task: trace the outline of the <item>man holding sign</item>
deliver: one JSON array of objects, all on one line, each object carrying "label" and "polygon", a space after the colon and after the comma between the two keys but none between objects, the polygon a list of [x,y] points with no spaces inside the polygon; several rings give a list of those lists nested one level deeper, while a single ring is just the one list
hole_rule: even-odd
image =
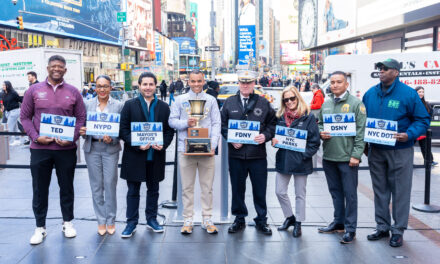
[{"label": "man holding sign", "polygon": [[[156,76],[149,72],[145,72],[140,75],[138,80],[139,86],[139,97],[128,100],[125,104],[121,112],[120,130],[119,137],[125,142],[123,153],[121,171],[121,178],[127,180],[127,207],[126,212],[127,224],[121,235],[124,239],[132,236],[136,230],[139,218],[140,189],[142,182],[146,182],[147,188],[146,208],[145,211],[147,223],[147,227],[155,232],[164,232],[163,227],[157,222],[157,218],[159,191],[159,182],[163,180],[165,175],[165,170],[166,150],[173,138],[175,132],[168,126],[168,120],[170,113],[169,106],[161,100],[158,100],[155,94],[157,82]],[[138,139],[143,144],[133,144],[132,138],[134,133],[137,133],[138,129],[132,131],[133,123],[142,123],[141,128],[150,126],[150,122],[160,123],[163,139],[163,144],[157,144],[153,137],[142,137]]]},{"label": "man holding sign", "polygon": [[[366,238],[373,241],[388,237],[391,229],[392,236],[388,244],[393,247],[400,247],[403,243],[403,234],[408,225],[413,169],[414,142],[420,135],[424,134],[429,126],[430,117],[416,91],[412,88],[399,81],[400,63],[392,58],[375,64],[379,72],[380,83],[368,90],[363,98],[367,111],[367,127],[364,140],[370,142],[368,159],[374,192],[376,230]],[[392,212],[394,223],[392,226],[389,207],[392,197]]]},{"label": "man holding sign", "polygon": [[360,100],[350,94],[347,90],[349,85],[346,74],[340,71],[336,71],[330,76],[332,94],[331,99],[326,101],[322,106],[319,116],[319,126],[321,138],[323,141],[323,167],[328,185],[329,191],[333,199],[334,211],[334,221],[326,227],[317,229],[321,233],[325,233],[344,232],[345,228],[345,233],[340,242],[344,244],[353,242],[356,236],[357,220],[357,203],[358,168],[364,148],[364,140],[363,142],[366,115],[365,108]]},{"label": "man holding sign", "polygon": [[265,143],[274,137],[276,122],[275,112],[268,101],[264,98],[254,93],[255,80],[257,76],[256,72],[246,70],[237,72],[239,80],[239,92],[235,95],[228,98],[225,102],[221,111],[222,119],[222,134],[224,138],[228,140],[229,168],[232,191],[232,201],[231,208],[232,214],[236,216],[234,223],[228,229],[228,233],[235,233],[245,228],[245,218],[248,214],[245,202],[246,179],[249,173],[252,184],[254,203],[257,215],[254,219],[257,230],[267,235],[272,235],[271,229],[267,224],[266,188],[267,184],[267,169],[266,150]]},{"label": "man holding sign", "polygon": [[[24,96],[20,117],[25,131],[32,141],[30,148],[31,154],[31,169],[33,189],[33,209],[36,220],[36,229],[30,240],[31,245],[43,242],[46,232],[45,228],[48,205],[49,188],[53,167],[55,167],[60,189],[60,200],[63,219],[63,230],[65,237],[71,238],[76,236],[76,232],[71,222],[74,217],[73,211],[74,207],[74,188],[73,183],[75,168],[77,160],[76,151],[77,147],[75,143],[79,137],[79,128],[85,125],[86,111],[83,99],[77,88],[66,83],[63,78],[67,71],[65,59],[61,56],[55,55],[49,58],[47,69],[48,75],[47,80],[31,86]],[[72,140],[64,140],[60,138],[68,138]]]}]

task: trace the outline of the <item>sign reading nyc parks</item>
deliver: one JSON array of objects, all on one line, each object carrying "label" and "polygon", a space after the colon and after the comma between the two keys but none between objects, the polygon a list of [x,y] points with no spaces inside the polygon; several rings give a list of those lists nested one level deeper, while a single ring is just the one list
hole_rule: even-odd
[{"label": "sign reading nyc parks", "polygon": [[308,131],[304,130],[296,129],[280,126],[276,126],[276,130],[275,137],[278,141],[278,143],[274,146],[276,147],[290,150],[298,152],[305,152]]},{"label": "sign reading nyc parks", "polygon": [[398,124],[397,126],[397,121],[384,120],[380,119],[371,118],[367,118],[365,131],[364,140],[366,142],[385,145],[394,146],[396,142],[396,138],[393,137],[397,132]]},{"label": "sign reading nyc parks", "polygon": [[119,136],[119,130],[120,114],[114,113],[109,113],[87,112],[87,119],[86,128],[87,126],[86,135],[104,136],[105,135],[115,137]]},{"label": "sign reading nyc parks", "polygon": [[356,128],[355,117],[354,113],[340,113],[336,114],[323,114],[324,124],[324,132],[330,132],[330,136],[356,136]]},{"label": "sign reading nyc parks", "polygon": [[73,141],[75,129],[76,119],[75,117],[64,116],[48,114],[42,113],[41,118],[40,127],[40,131],[39,136],[45,136],[62,140]]},{"label": "sign reading nyc parks", "polygon": [[251,144],[258,145],[254,138],[261,133],[259,131],[260,127],[260,122],[256,121],[238,120],[234,120],[230,119],[228,125],[228,143],[232,143]]},{"label": "sign reading nyc parks", "polygon": [[150,145],[163,145],[163,124],[160,122],[131,122],[131,146],[141,146],[146,145],[150,143]]}]

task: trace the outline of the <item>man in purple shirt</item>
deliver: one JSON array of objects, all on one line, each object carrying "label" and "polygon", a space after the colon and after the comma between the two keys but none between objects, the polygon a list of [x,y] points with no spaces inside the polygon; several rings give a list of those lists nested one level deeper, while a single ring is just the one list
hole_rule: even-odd
[{"label": "man in purple shirt", "polygon": [[[55,55],[49,58],[47,69],[48,75],[46,80],[30,87],[25,94],[22,105],[20,117],[24,129],[32,142],[30,147],[31,155],[31,169],[33,189],[33,209],[36,220],[36,229],[29,242],[34,245],[42,243],[47,232],[45,228],[48,205],[49,188],[53,167],[55,167],[60,189],[60,201],[63,220],[63,230],[65,237],[72,238],[76,236],[76,231],[72,225],[74,202],[74,188],[73,184],[74,174],[77,159],[76,152],[77,147],[75,142],[79,137],[79,128],[85,125],[86,111],[82,97],[77,88],[64,82],[63,76],[66,72],[66,60],[61,56]],[[45,136],[40,136],[40,122],[42,113],[64,116],[76,117],[76,123],[73,142]]]}]

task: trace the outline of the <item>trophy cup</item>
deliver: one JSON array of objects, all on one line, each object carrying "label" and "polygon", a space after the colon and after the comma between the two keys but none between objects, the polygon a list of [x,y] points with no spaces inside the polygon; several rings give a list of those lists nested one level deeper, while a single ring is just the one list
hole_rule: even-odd
[{"label": "trophy cup", "polygon": [[195,127],[189,127],[187,133],[187,137],[185,140],[185,150],[184,155],[211,155],[211,141],[209,137],[209,133],[208,128],[204,128],[200,127],[200,121],[206,117],[209,111],[209,110],[204,108],[206,101],[199,99],[195,99],[193,100],[189,100],[190,107],[187,108],[188,117],[189,116],[196,119],[196,123]]}]

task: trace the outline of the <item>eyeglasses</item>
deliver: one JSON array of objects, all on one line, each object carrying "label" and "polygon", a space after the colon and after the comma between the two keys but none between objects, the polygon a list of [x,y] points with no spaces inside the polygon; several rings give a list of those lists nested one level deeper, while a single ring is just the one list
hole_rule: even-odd
[{"label": "eyeglasses", "polygon": [[96,89],[107,89],[111,87],[110,85],[104,85],[102,86],[98,85],[97,84]]},{"label": "eyeglasses", "polygon": [[383,71],[381,70],[385,71],[388,71],[389,69],[389,68],[385,66],[382,66],[378,67],[379,71]]},{"label": "eyeglasses", "polygon": [[283,100],[284,103],[288,103],[290,101],[294,102],[296,99],[296,97],[295,96],[291,96],[293,97],[285,98]]}]

